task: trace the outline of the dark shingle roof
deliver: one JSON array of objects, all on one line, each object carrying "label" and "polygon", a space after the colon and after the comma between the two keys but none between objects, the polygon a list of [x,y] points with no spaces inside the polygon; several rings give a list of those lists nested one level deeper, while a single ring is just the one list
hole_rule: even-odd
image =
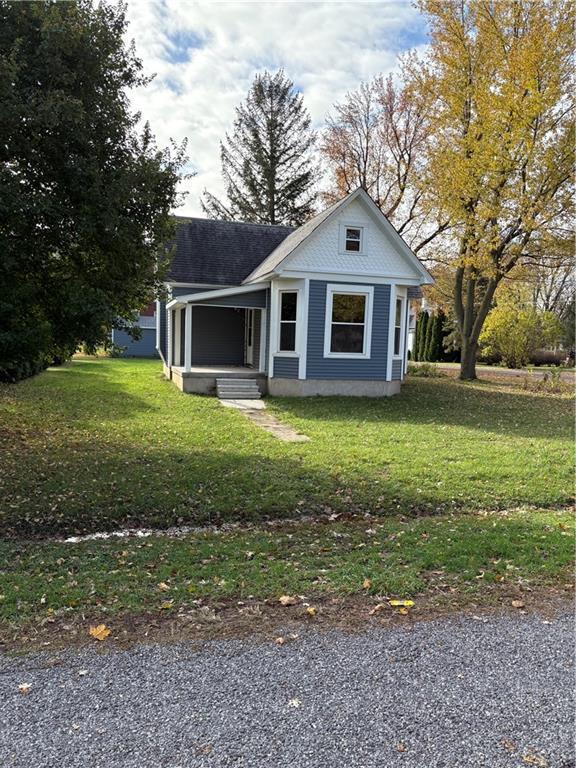
[{"label": "dark shingle roof", "polygon": [[176,246],[168,276],[168,280],[176,282],[193,283],[206,283],[216,285],[238,285],[294,230],[290,227],[265,225],[195,218],[178,219],[175,241],[170,244]]}]

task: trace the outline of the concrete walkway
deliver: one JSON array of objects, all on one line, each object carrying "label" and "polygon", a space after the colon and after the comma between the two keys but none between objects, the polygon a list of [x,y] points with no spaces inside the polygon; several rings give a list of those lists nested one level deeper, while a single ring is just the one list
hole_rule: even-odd
[{"label": "concrete walkway", "polygon": [[220,402],[224,407],[235,408],[239,410],[249,419],[255,424],[269,433],[278,439],[287,442],[308,442],[310,438],[297,432],[291,427],[279,421],[272,415],[266,412],[266,405],[264,401],[260,400],[230,400],[220,399]]}]

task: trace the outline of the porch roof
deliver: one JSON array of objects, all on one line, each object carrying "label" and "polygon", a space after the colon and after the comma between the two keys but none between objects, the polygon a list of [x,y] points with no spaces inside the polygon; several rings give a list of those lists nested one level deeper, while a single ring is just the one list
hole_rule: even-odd
[{"label": "porch roof", "polygon": [[[225,306],[233,306],[239,308],[252,308],[256,305],[253,300],[253,294],[266,291],[268,287],[268,283],[261,283],[199,292],[176,297],[166,304],[167,309],[175,309],[184,307],[188,304],[209,304],[214,301],[221,303],[226,299],[230,299],[230,302],[226,302]],[[264,302],[261,306],[265,306]]]}]

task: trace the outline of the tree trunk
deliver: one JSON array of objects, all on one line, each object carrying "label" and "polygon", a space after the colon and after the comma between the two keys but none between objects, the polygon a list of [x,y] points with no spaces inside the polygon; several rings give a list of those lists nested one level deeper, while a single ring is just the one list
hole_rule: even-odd
[{"label": "tree trunk", "polygon": [[477,378],[476,369],[477,343],[464,342],[461,350],[460,373],[459,378],[462,380],[473,380]]}]

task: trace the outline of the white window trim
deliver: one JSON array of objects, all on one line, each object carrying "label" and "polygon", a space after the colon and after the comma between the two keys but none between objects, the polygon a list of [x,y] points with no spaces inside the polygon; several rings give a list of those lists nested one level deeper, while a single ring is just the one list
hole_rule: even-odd
[{"label": "white window trim", "polygon": [[[339,250],[339,254],[362,256],[366,255],[366,245],[367,227],[365,222],[360,222],[346,221],[340,223]],[[360,231],[360,249],[357,251],[346,250],[346,230],[350,228],[359,229]]]},{"label": "white window trim", "polygon": [[[373,312],[373,304],[374,290],[373,286],[334,284],[327,285],[325,316],[324,358],[355,359],[371,359],[371,343]],[[361,295],[366,297],[365,308],[363,351],[359,353],[352,353],[334,352],[330,351],[331,341],[333,298],[334,294]]]},{"label": "white window trim", "polygon": [[[396,294],[394,303],[393,324],[393,344],[392,351],[394,360],[402,359],[404,355],[404,344],[403,340],[405,328],[405,321],[406,297],[397,293]],[[399,300],[401,302],[400,319],[400,346],[398,354],[394,350],[395,337],[396,325],[396,304]]]},{"label": "white window trim", "polygon": [[[290,357],[294,358],[299,356],[298,349],[299,336],[298,336],[300,324],[299,322],[301,295],[300,289],[296,288],[280,288],[277,294],[277,309],[278,319],[276,333],[274,356],[286,357]],[[296,321],[283,321],[286,322],[293,322],[295,326],[295,350],[280,350],[280,343],[282,319],[281,320],[282,300],[282,293],[293,293],[297,294]]]}]

